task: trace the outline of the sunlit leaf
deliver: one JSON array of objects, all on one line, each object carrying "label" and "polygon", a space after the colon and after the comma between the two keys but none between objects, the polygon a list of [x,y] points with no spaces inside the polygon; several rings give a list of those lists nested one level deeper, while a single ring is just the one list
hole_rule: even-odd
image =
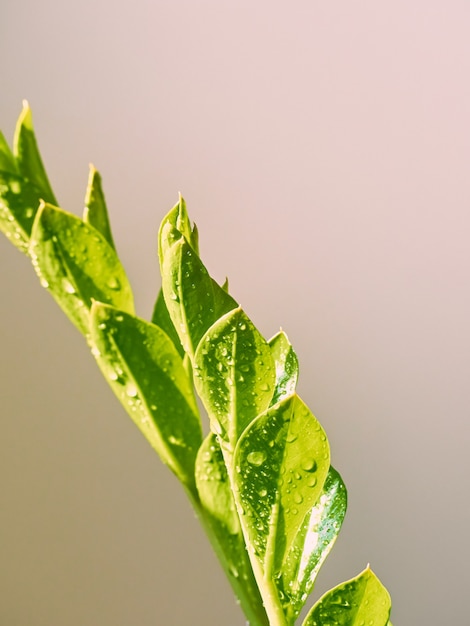
[{"label": "sunlit leaf", "polygon": [[223,290],[211,277],[197,254],[180,232],[167,223],[167,228],[161,231],[161,242],[160,247],[164,251],[161,269],[162,273],[162,288],[167,308],[181,342],[186,352],[193,357],[200,340],[209,327],[224,314],[235,308],[237,304],[230,295]]},{"label": "sunlit leaf", "polygon": [[325,434],[318,421],[298,396],[294,394],[272,407],[253,421],[240,438],[234,457],[236,494],[244,513],[240,519],[246,529],[254,555],[261,564],[266,578],[275,576],[279,571],[286,555],[291,548],[307,514],[320,499],[329,467],[329,447]]},{"label": "sunlit leaf", "polygon": [[275,378],[274,364],[269,346],[243,311],[239,307],[219,319],[208,331],[200,343],[195,358],[195,385],[211,419],[211,428],[220,437],[225,449],[233,451],[240,435],[252,420],[268,408],[274,390]]},{"label": "sunlit leaf", "polygon": [[13,146],[13,153],[16,159],[19,171],[22,176],[33,184],[40,191],[40,197],[43,201],[54,205],[58,204],[53,192],[46,173],[38,147],[34,130],[31,110],[27,101],[23,101],[23,109],[18,119],[15,131]]},{"label": "sunlit leaf", "polygon": [[391,607],[391,601],[388,591],[368,566],[359,576],[336,587],[325,594],[313,607],[303,622],[303,626],[325,626],[331,624],[339,626],[388,626]]},{"label": "sunlit leaf", "polygon": [[197,451],[202,441],[200,421],[191,383],[183,366],[181,358],[171,341],[161,329],[150,323],[110,306],[94,302],[91,313],[91,340],[95,357],[106,379],[130,416],[162,459],[185,484],[194,486],[194,470]]},{"label": "sunlit leaf", "polygon": [[[330,551],[338,535],[346,512],[347,500],[347,493],[343,482],[337,471],[330,467],[319,500],[307,514],[283,563],[281,574],[276,578],[276,582],[285,612],[289,619],[294,620],[299,614],[313,588],[316,577],[320,568]],[[316,468],[312,460],[309,471],[314,474]],[[304,469],[310,467],[304,464]]]},{"label": "sunlit leaf", "polygon": [[298,377],[298,359],[285,333],[281,330],[278,334],[273,337],[269,342],[276,369],[276,383],[274,393],[270,403],[273,405],[294,393],[296,388]]},{"label": "sunlit leaf", "polygon": [[102,181],[101,176],[94,166],[90,164],[90,169],[85,201],[85,206],[83,216],[83,221],[91,225],[103,235],[113,249],[115,249],[115,246],[111,231],[107,208],[102,187]]},{"label": "sunlit leaf", "polygon": [[41,282],[50,292],[64,311],[83,334],[89,335],[89,311],[93,300],[111,304],[130,313],[134,311],[132,292],[123,268],[114,250],[100,233],[77,217],[49,205],[43,205],[36,218],[30,242],[30,255]]}]

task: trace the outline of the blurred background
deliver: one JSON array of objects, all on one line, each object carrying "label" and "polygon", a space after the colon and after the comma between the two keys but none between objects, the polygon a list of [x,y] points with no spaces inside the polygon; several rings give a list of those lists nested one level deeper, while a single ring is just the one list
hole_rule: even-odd
[{"label": "blurred background", "polygon": [[[200,231],[202,257],[217,280],[229,277],[232,292],[267,338],[283,327],[298,351],[301,368],[300,392],[329,433],[333,461],[349,487],[349,511],[339,539],[319,577],[315,599],[328,588],[356,575],[369,563],[392,593],[394,626],[468,624],[470,339],[469,167],[470,163],[470,4],[464,0],[362,1],[353,2],[210,0],[57,1],[3,0],[0,9],[0,126],[10,142],[23,97],[30,101],[42,154],[61,207],[78,214],[82,208],[90,161],[102,172],[117,247],[133,285],[139,315],[149,318],[159,286],[155,231],[181,190]],[[0,436],[0,626],[71,626],[242,625],[245,620],[176,480],[160,462],[107,387],[80,336],[39,283],[28,261],[4,238],[0,240],[1,285]]]}]

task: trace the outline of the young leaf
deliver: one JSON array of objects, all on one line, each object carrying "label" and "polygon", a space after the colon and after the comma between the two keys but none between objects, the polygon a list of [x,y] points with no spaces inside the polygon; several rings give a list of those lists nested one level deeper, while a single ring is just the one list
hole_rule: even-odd
[{"label": "young leaf", "polygon": [[40,192],[35,186],[18,175],[5,171],[0,171],[0,229],[15,246],[20,249],[23,253],[28,254],[28,249],[32,227],[37,213],[40,202]]},{"label": "young leaf", "polygon": [[111,304],[130,313],[134,312],[132,292],[123,268],[114,250],[100,233],[77,217],[49,205],[42,205],[38,214],[33,228],[30,245],[30,254],[34,265],[43,285],[48,288],[51,294],[71,320],[86,337],[89,332],[89,311],[93,300]]},{"label": "young leaf", "polygon": [[40,192],[40,196],[43,201],[54,205],[58,204],[51,187],[41,158],[37,144],[33,126],[31,110],[27,101],[23,101],[23,109],[18,119],[15,131],[13,146],[13,154],[15,155],[19,170],[22,176],[33,184]]},{"label": "young leaf", "polygon": [[90,169],[85,201],[85,207],[83,215],[83,221],[92,226],[101,233],[114,250],[115,246],[113,239],[104,195],[102,187],[102,181],[101,176],[94,166],[90,164]]},{"label": "young leaf", "polygon": [[[313,588],[316,577],[320,568],[330,551],[338,535],[346,512],[347,500],[347,493],[343,482],[337,471],[330,466],[319,500],[307,514],[283,563],[281,574],[276,579],[276,583],[283,606],[288,619],[294,621],[299,614]],[[309,470],[312,474],[316,471],[315,464],[312,460],[309,465],[304,465],[304,469]]]},{"label": "young leaf", "polygon": [[232,586],[251,624],[261,626],[268,626],[268,622],[246,549],[238,517],[227,471],[220,446],[215,435],[211,433],[205,439],[198,453],[196,464],[196,483],[202,506],[209,520],[212,533],[217,543],[214,547]]},{"label": "young leaf", "polygon": [[181,358],[171,341],[163,331],[152,324],[111,306],[95,302],[91,311],[91,341],[94,347],[93,352],[105,378],[133,420],[164,462],[169,466],[182,482],[194,489],[194,470],[197,451],[202,441],[200,420],[191,382],[183,366]]},{"label": "young leaf", "polygon": [[240,438],[234,456],[234,481],[242,523],[252,548],[252,552],[261,565],[265,579],[273,579],[279,572],[285,556],[291,548],[301,528],[307,514],[321,497],[329,467],[329,447],[323,429],[308,408],[296,394],[270,408],[251,423]]},{"label": "young leaf", "polygon": [[220,437],[223,448],[231,455],[242,432],[257,416],[268,408],[273,392],[275,381],[274,365],[269,346],[243,311],[238,308],[221,317],[208,331],[200,343],[194,361],[195,386],[203,402],[211,420],[211,428]]},{"label": "young leaf", "polygon": [[293,394],[296,388],[299,370],[298,359],[285,333],[281,330],[278,334],[273,337],[269,342],[276,369],[276,383],[274,393],[271,402],[272,406],[281,400]]},{"label": "young leaf", "polygon": [[193,358],[195,352],[200,340],[209,327],[220,317],[237,306],[236,302],[211,278],[199,257],[191,246],[180,232],[167,223],[160,231],[160,250],[162,254],[161,272],[162,276],[162,288],[167,308],[185,351]]},{"label": "young leaf", "polygon": [[199,255],[198,240],[198,232],[196,226],[192,227],[189,218],[185,202],[183,198],[180,194],[178,203],[171,209],[163,219],[160,226],[158,235],[159,247],[159,252],[160,266],[163,266],[163,260],[166,255],[168,248],[173,242],[167,233],[175,231],[182,235],[197,255]]},{"label": "young leaf", "polygon": [[313,607],[303,622],[303,626],[324,626],[328,624],[336,624],[340,626],[361,626],[370,624],[374,626],[391,626],[389,620],[391,605],[390,597],[387,591],[375,574],[367,567],[360,575],[353,579],[336,587],[325,594]]}]

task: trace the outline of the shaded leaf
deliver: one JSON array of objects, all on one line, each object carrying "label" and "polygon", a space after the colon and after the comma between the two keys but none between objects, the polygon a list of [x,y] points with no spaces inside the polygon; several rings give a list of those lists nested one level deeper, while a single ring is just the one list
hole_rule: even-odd
[{"label": "shaded leaf", "polygon": [[[320,568],[330,551],[338,535],[346,512],[347,502],[347,494],[345,486],[338,472],[330,466],[323,489],[318,501],[306,515],[302,525],[284,561],[281,573],[276,582],[286,615],[290,620],[294,620],[299,614],[313,588],[315,580]],[[315,466],[312,460],[309,466],[304,464],[304,469],[309,469],[311,473],[315,473]]]},{"label": "shaded leaf", "polygon": [[196,464],[196,482],[202,506],[210,522],[211,529],[217,543],[214,547],[236,595],[241,603],[251,624],[255,624],[268,626],[268,622],[246,549],[239,520],[237,513],[228,475],[221,450],[215,435],[211,433],[204,441],[198,453]]},{"label": "shaded leaf", "polygon": [[53,192],[46,173],[38,147],[34,130],[31,110],[27,101],[23,101],[23,109],[18,119],[15,131],[13,146],[13,152],[21,175],[39,189],[41,199],[46,202],[54,205],[58,204]]},{"label": "shaded leaf", "polygon": [[325,594],[313,607],[303,622],[303,626],[322,626],[333,624],[340,626],[361,626],[365,625],[378,626],[390,626],[389,620],[391,601],[388,592],[368,566],[359,576],[334,588]]},{"label": "shaded leaf", "polygon": [[223,446],[229,453],[233,451],[240,435],[253,419],[268,408],[274,387],[275,379],[274,365],[269,346],[243,311],[238,307],[219,319],[208,331],[200,343],[195,358],[194,372],[196,389],[203,402],[211,420],[211,428],[221,439]]},{"label": "shaded leaf", "polygon": [[102,186],[102,181],[101,176],[94,166],[90,164],[90,169],[85,200],[85,207],[83,215],[83,221],[92,226],[101,233],[114,250],[115,246],[112,236],[108,213]]},{"label": "shaded leaf", "polygon": [[298,377],[299,369],[297,356],[285,333],[281,330],[278,334],[273,337],[269,342],[276,369],[276,383],[274,393],[271,402],[272,405],[293,394],[296,388]]},{"label": "shaded leaf", "polygon": [[164,298],[162,290],[160,288],[154,308],[151,322],[163,329],[175,345],[175,347],[182,357],[186,354],[185,353],[181,342],[169,315],[167,307]]},{"label": "shaded leaf", "polygon": [[164,331],[152,324],[111,306],[95,302],[91,311],[91,340],[94,348],[93,352],[106,379],[130,416],[159,455],[164,463],[168,465],[183,483],[194,487],[194,469],[197,451],[202,441],[200,420],[191,382],[183,366],[182,361],[173,344]]},{"label": "shaded leaf", "polygon": [[23,253],[28,254],[28,248],[33,225],[40,203],[40,192],[34,185],[17,175],[4,171],[0,171],[0,229],[15,246],[20,249]]},{"label": "shaded leaf", "polygon": [[132,292],[123,268],[114,250],[100,233],[77,217],[49,205],[43,205],[40,209],[33,228],[30,245],[30,255],[41,282],[45,286],[71,320],[85,336],[89,334],[89,311],[93,300],[111,304],[130,313],[134,312]]},{"label": "shaded leaf", "polygon": [[13,154],[2,132],[0,130],[0,171],[18,175],[19,174],[15,159]]},{"label": "shaded leaf", "polygon": [[241,520],[248,536],[254,555],[261,564],[265,578],[273,578],[280,570],[283,561],[300,530],[306,515],[320,499],[329,467],[329,446],[322,427],[307,407],[296,394],[270,408],[251,423],[238,442],[234,458],[235,471],[234,481],[240,508],[243,513]]}]

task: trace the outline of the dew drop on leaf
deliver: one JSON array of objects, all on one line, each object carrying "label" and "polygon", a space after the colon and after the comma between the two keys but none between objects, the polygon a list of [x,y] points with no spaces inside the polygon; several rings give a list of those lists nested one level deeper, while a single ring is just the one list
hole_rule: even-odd
[{"label": "dew drop on leaf", "polygon": [[312,459],[308,459],[302,463],[302,469],[306,472],[315,472],[317,468],[316,460]]},{"label": "dew drop on leaf", "polygon": [[137,396],[137,389],[134,383],[128,383],[126,387],[126,393],[129,397],[133,398]]},{"label": "dew drop on leaf", "polygon": [[266,453],[263,451],[252,451],[254,452],[250,452],[247,456],[247,461],[252,465],[259,466],[263,464],[266,459]]},{"label": "dew drop on leaf", "polygon": [[67,279],[65,277],[62,281],[62,285],[65,292],[69,294],[73,294],[76,292],[75,288],[71,282]]}]

